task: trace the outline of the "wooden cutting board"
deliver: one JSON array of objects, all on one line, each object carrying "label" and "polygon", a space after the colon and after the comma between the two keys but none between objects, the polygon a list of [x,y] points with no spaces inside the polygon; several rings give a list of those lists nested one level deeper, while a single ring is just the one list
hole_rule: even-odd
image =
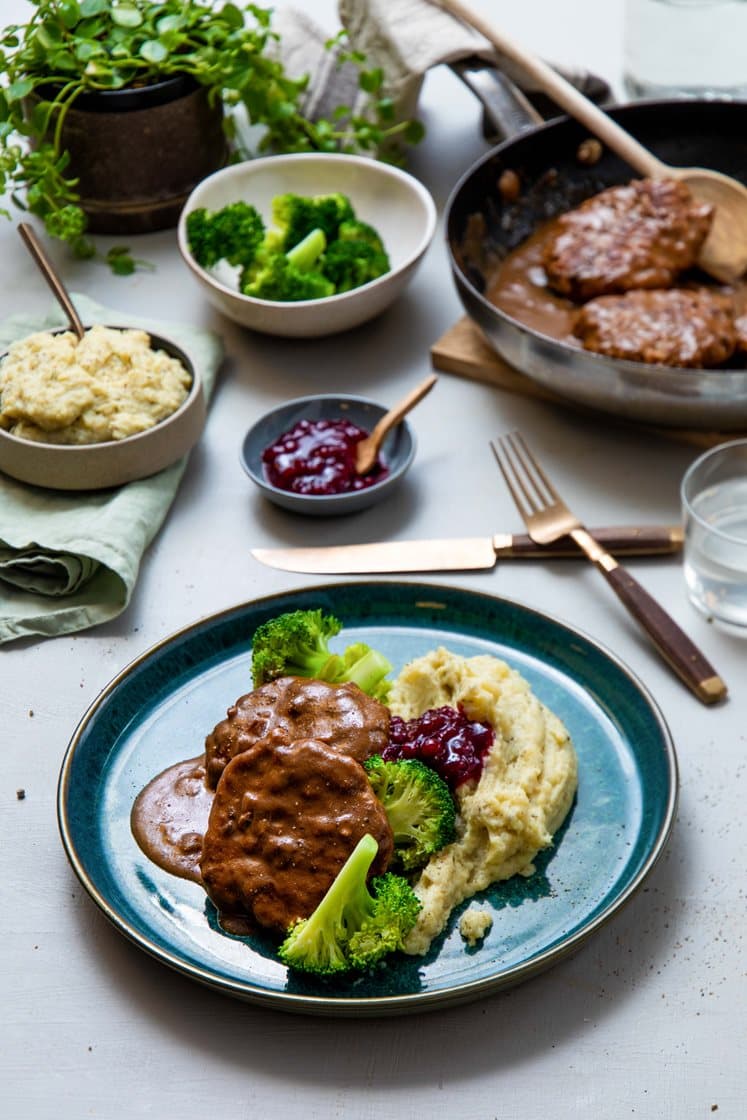
[{"label": "wooden cutting board", "polygon": [[[465,316],[452,326],[431,348],[431,358],[434,369],[491,384],[503,390],[553,402],[599,418],[599,413],[575,404],[536,383],[510,366],[490,347],[473,321]],[[730,431],[723,432],[679,429],[638,424],[615,417],[609,417],[610,422],[624,426],[632,426],[665,438],[705,448],[745,436],[747,432]]]}]

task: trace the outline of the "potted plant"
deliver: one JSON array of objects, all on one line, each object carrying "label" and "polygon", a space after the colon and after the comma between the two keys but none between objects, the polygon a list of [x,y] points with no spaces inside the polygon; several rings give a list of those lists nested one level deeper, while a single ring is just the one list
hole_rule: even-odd
[{"label": "potted plant", "polygon": [[[37,0],[26,24],[8,26],[0,34],[0,193],[9,193],[13,203],[43,219],[48,233],[69,243],[78,255],[94,255],[88,232],[139,232],[173,225],[185,198],[195,183],[230,158],[247,157],[237,140],[233,108],[243,107],[251,124],[264,127],[260,147],[267,151],[374,151],[393,139],[416,142],[422,130],[417,122],[396,122],[391,104],[379,92],[383,76],[379,70],[366,70],[362,56],[348,51],[343,57],[359,66],[359,84],[371,94],[365,118],[341,106],[328,119],[310,121],[300,109],[305,80],[290,79],[277,55],[270,11],[241,0]],[[112,258],[122,272],[133,266],[126,253]]]}]

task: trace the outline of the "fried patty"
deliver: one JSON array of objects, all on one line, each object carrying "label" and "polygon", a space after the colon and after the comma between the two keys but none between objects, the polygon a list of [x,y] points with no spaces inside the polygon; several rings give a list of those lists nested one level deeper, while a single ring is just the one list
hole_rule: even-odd
[{"label": "fried patty", "polygon": [[223,916],[247,916],[256,924],[282,934],[296,921],[312,914],[360,838],[368,832],[378,841],[379,850],[371,870],[372,876],[385,872],[393,853],[393,836],[383,806],[375,796],[362,765],[352,757],[340,753],[326,743],[310,739],[285,743],[282,731],[274,732],[228,762],[218,783],[203,844],[201,866],[202,881],[209,896]]},{"label": "fried patty", "polygon": [[671,286],[681,272],[693,266],[712,223],[713,207],[695,201],[685,184],[672,180],[644,180],[606,189],[557,219],[557,230],[545,249],[543,264],[550,287],[578,302],[607,294],[619,293],[634,289],[657,289]]},{"label": "fried patty", "polygon": [[226,765],[235,756],[247,750],[274,730],[282,732],[286,742],[309,738],[323,741],[336,750],[361,761],[383,750],[388,741],[389,711],[383,704],[367,695],[354,683],[333,684],[305,678],[285,677],[268,683],[243,696],[228,710],[227,715],[205,739],[207,785],[215,788]]},{"label": "fried patty", "polygon": [[589,302],[580,310],[573,333],[581,339],[584,348],[606,356],[675,367],[706,368],[718,366],[731,356],[738,341],[731,300],[718,292],[706,288],[632,291],[620,296],[603,296]]}]

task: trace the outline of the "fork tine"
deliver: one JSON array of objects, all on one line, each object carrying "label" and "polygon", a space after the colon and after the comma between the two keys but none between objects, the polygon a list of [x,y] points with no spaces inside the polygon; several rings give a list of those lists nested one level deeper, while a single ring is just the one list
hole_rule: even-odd
[{"label": "fork tine", "polygon": [[531,507],[532,513],[538,513],[546,503],[545,497],[522,457],[521,449],[514,440],[518,433],[508,433],[498,439],[502,446],[507,460],[510,464],[515,478]]},{"label": "fork tine", "polygon": [[529,463],[545,487],[547,492],[553,500],[557,502],[561,500],[558,493],[544,472],[537,459],[530,450],[523,437],[519,432],[514,432],[511,438],[520,446],[525,458],[524,465],[525,470],[528,470],[527,465],[527,461]]},{"label": "fork tine", "polygon": [[[490,445],[499,468],[510,494],[521,517],[525,522],[531,511],[525,506],[518,488],[520,486],[527,500],[531,500],[521,484],[521,480],[513,471],[512,464],[507,455],[501,437],[499,437],[500,449],[494,441],[490,441]],[[501,451],[506,458],[505,464]]]},{"label": "fork tine", "polygon": [[[548,481],[544,479],[538,465],[534,463],[526,445],[518,432],[513,432],[499,437],[498,442],[503,453],[503,466],[499,463],[506,479],[506,470],[510,471],[515,487],[509,487],[516,502],[516,488],[520,489],[533,514],[540,513],[542,509],[551,504],[554,496]],[[543,491],[543,480],[546,486]],[[549,498],[546,490],[551,494]]]}]

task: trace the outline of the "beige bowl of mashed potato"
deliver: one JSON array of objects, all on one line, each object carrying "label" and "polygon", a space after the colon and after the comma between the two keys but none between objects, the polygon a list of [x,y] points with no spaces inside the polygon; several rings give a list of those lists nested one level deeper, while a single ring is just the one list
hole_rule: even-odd
[{"label": "beige bowl of mashed potato", "polygon": [[204,427],[206,407],[202,383],[188,356],[170,341],[135,328],[96,326],[89,327],[82,342],[69,330],[40,331],[14,343],[0,359],[0,470],[19,481],[61,490],[103,489],[147,477],[173,464],[191,449]]}]

